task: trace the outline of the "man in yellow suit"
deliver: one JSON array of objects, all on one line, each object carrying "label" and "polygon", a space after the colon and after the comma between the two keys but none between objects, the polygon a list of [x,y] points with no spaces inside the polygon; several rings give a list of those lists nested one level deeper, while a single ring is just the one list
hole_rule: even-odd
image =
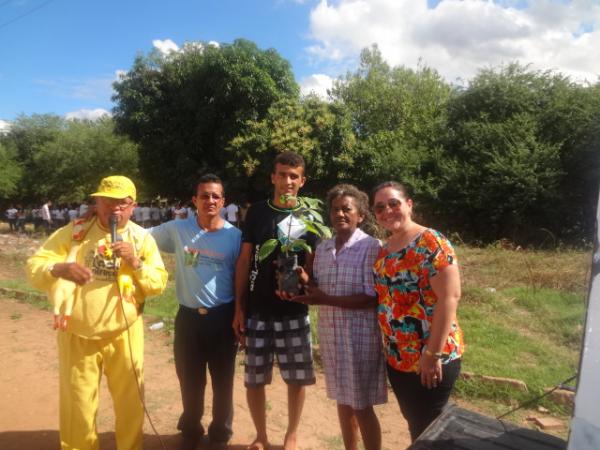
[{"label": "man in yellow suit", "polygon": [[59,355],[60,395],[60,436],[62,449],[95,450],[99,448],[95,422],[98,406],[98,391],[101,375],[105,372],[115,411],[115,431],[118,450],[141,450],[144,415],[141,397],[143,390],[143,323],[141,314],[146,296],[158,295],[166,286],[167,274],[158,249],[152,236],[142,228],[129,220],[136,203],[136,188],[131,180],[123,176],[110,176],[102,180],[97,191],[92,195],[96,200],[95,213],[86,219],[79,219],[55,231],[27,263],[28,276],[34,286],[47,292],[54,306]]}]

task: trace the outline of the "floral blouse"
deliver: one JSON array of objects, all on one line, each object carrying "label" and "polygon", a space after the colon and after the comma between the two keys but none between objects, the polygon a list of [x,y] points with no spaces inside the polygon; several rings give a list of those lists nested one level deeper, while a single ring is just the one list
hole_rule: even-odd
[{"label": "floral blouse", "polygon": [[[434,316],[437,299],[429,279],[448,266],[456,263],[455,252],[450,242],[438,231],[431,229],[426,229],[404,248],[396,252],[390,252],[385,246],[381,249],[374,266],[375,283],[378,296],[378,321],[383,335],[384,349],[388,364],[397,370],[405,372],[417,372],[419,359],[429,337],[431,324]],[[445,364],[462,356],[464,346],[461,331],[457,323],[453,322],[445,345],[442,351],[442,363]]]}]

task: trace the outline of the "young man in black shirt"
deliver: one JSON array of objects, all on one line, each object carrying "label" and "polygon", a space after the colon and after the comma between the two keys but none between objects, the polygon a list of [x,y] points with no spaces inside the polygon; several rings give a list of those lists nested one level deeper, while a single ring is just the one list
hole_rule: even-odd
[{"label": "young man in black shirt", "polygon": [[[276,268],[274,263],[279,253],[279,247],[262,261],[258,261],[258,250],[265,241],[276,237],[282,244],[286,242],[291,212],[298,207],[295,198],[287,199],[286,195],[296,197],[299,190],[305,183],[305,163],[301,156],[292,152],[282,152],[275,158],[271,180],[275,190],[272,199],[254,204],[248,210],[242,236],[242,248],[237,262],[235,282],[236,294],[236,308],[233,326],[240,343],[246,346],[245,377],[248,404],[257,432],[256,440],[247,448],[251,450],[264,450],[269,446],[266,428],[266,404],[265,385],[271,383],[273,356],[277,357],[281,375],[288,387],[288,426],[284,443],[284,450],[296,450],[297,431],[305,399],[305,386],[315,383],[310,337],[310,326],[307,305],[281,299],[276,294]],[[307,243],[314,249],[317,237],[303,229],[300,222],[294,225],[294,237],[306,239]],[[298,251],[298,264],[308,266],[312,254]]]}]

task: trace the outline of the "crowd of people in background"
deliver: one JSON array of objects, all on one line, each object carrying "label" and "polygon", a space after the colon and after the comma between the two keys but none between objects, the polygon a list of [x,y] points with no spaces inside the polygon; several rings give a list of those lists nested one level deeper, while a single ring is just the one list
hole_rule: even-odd
[{"label": "crowd of people in background", "polygon": [[[84,217],[88,212],[90,203],[86,201],[79,203],[60,203],[48,201],[41,205],[24,205],[20,203],[13,203],[4,211],[3,218],[8,224],[10,233],[44,232],[49,233],[80,217]],[[181,220],[196,215],[196,211],[191,203],[177,200],[170,202],[164,201],[142,202],[138,203],[133,212],[132,221],[144,228],[148,228],[159,225],[170,220]],[[221,210],[221,217],[238,227],[242,224],[245,214],[250,204],[246,202],[240,206],[234,202],[230,202]]]}]

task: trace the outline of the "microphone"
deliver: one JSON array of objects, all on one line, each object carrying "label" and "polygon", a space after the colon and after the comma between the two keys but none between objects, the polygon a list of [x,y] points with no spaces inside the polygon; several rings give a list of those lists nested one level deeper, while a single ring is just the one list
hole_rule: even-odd
[{"label": "microphone", "polygon": [[118,236],[117,234],[118,216],[114,215],[111,215],[109,219],[110,232],[111,238],[111,243],[113,243],[117,242]]}]

